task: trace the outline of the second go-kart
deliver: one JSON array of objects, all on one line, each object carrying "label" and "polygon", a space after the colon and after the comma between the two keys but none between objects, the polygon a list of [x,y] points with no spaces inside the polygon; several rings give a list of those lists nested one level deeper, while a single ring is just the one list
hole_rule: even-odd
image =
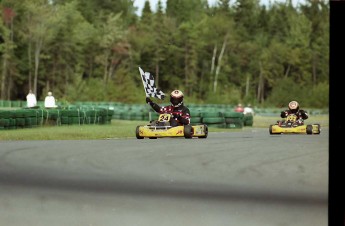
[{"label": "second go-kart", "polygon": [[271,135],[278,134],[307,134],[311,135],[312,134],[320,134],[321,130],[321,128],[320,124],[310,124],[306,125],[302,122],[303,123],[299,122],[298,123],[297,116],[293,114],[289,114],[286,119],[282,121],[278,121],[276,124],[272,125],[269,126],[269,132]]},{"label": "second go-kart", "polygon": [[165,137],[183,137],[187,139],[195,137],[196,138],[207,138],[208,134],[208,129],[207,125],[203,124],[197,125],[184,125],[172,126],[171,120],[173,120],[170,114],[165,113],[159,115],[157,120],[152,121],[149,125],[140,125],[136,127],[136,138],[139,139],[149,138],[150,139],[155,139]]}]

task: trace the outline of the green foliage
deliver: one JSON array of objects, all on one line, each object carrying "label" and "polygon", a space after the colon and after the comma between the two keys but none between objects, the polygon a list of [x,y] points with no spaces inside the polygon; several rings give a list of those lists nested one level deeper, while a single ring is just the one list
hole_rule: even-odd
[{"label": "green foliage", "polygon": [[145,99],[145,93],[139,73],[140,72],[133,74],[133,76],[128,76],[125,69],[120,69],[116,75],[116,80],[113,80],[105,84],[101,78],[92,78],[84,79],[80,76],[72,83],[67,86],[67,91],[68,95],[64,96],[64,98],[71,102],[78,101],[110,101],[114,102],[137,103],[142,103]]},{"label": "green foliage", "polygon": [[295,100],[299,102],[302,106],[306,107],[323,108],[327,108],[329,105],[329,83],[322,83],[314,87],[311,85],[307,85],[296,84],[296,82],[290,78],[284,78],[274,86],[271,93],[267,99],[268,103],[276,107],[286,106],[290,101]]},{"label": "green foliage", "polygon": [[311,106],[315,108],[324,108],[329,106],[329,83],[327,82],[323,82],[311,88],[311,94],[308,99],[309,106]]},{"label": "green foliage", "polygon": [[216,93],[212,92],[214,91],[209,91],[206,96],[204,104],[205,103],[224,104],[236,104],[241,101],[241,92],[239,88],[239,87],[234,86],[234,85],[220,84],[219,88],[218,88]]},{"label": "green foliage", "polygon": [[[100,101],[107,100],[105,90],[105,88],[102,80],[97,78],[90,78],[86,80],[85,81],[85,86],[83,83],[83,85],[79,90],[75,90],[76,92],[74,93],[75,97],[73,99],[81,101]],[[74,88],[72,86],[70,89]]]},{"label": "green foliage", "polygon": [[225,0],[220,0],[217,5],[208,8],[206,0],[168,0],[164,11],[160,0],[158,7],[154,9],[146,2],[142,17],[135,16],[133,1],[123,0],[86,1],[72,0],[44,1],[21,0],[23,1],[3,0],[0,5],[1,10],[0,29],[0,91],[3,99],[25,99],[27,88],[35,88],[37,96],[43,98],[49,89],[61,100],[72,101],[115,101],[133,103],[142,103],[145,95],[139,75],[138,66],[154,75],[158,87],[167,93],[176,88],[183,90],[188,98],[194,102],[234,104],[247,102],[258,105],[284,106],[292,98],[297,99],[311,107],[328,106],[329,55],[329,4],[325,1],[310,1],[297,7],[280,2],[274,2],[267,8],[260,5],[258,0],[237,0],[232,4]]}]

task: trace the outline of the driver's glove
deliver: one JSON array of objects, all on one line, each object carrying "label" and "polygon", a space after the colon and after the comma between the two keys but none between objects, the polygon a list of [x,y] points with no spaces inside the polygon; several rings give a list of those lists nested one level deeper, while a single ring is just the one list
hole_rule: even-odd
[{"label": "driver's glove", "polygon": [[287,117],[288,113],[286,111],[282,111],[281,114],[281,118],[283,118]]}]

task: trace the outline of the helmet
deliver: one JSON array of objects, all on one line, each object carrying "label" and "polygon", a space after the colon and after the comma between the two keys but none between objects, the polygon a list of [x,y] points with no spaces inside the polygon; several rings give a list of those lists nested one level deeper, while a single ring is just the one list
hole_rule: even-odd
[{"label": "helmet", "polygon": [[299,103],[296,101],[291,101],[288,105],[290,111],[294,113],[296,113],[299,109]]},{"label": "helmet", "polygon": [[183,98],[184,96],[182,91],[178,90],[175,90],[171,92],[170,97],[170,101],[172,105],[172,106],[177,107],[181,106],[181,105],[183,102]]},{"label": "helmet", "polygon": [[49,91],[48,94],[50,96],[52,96],[52,92]]}]

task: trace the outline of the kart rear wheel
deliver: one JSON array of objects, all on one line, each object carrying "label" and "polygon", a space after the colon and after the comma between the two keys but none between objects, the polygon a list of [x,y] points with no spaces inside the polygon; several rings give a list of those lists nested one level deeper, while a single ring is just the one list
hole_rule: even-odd
[{"label": "kart rear wheel", "polygon": [[190,125],[184,125],[184,136],[187,140],[188,139],[192,138],[193,134],[192,126]]},{"label": "kart rear wheel", "polygon": [[313,134],[313,126],[311,125],[307,125],[306,129],[306,133],[309,135]]},{"label": "kart rear wheel", "polygon": [[144,139],[144,137],[140,136],[140,132],[139,134],[140,128],[139,130],[140,126],[137,126],[136,129],[136,138],[139,139]]}]

